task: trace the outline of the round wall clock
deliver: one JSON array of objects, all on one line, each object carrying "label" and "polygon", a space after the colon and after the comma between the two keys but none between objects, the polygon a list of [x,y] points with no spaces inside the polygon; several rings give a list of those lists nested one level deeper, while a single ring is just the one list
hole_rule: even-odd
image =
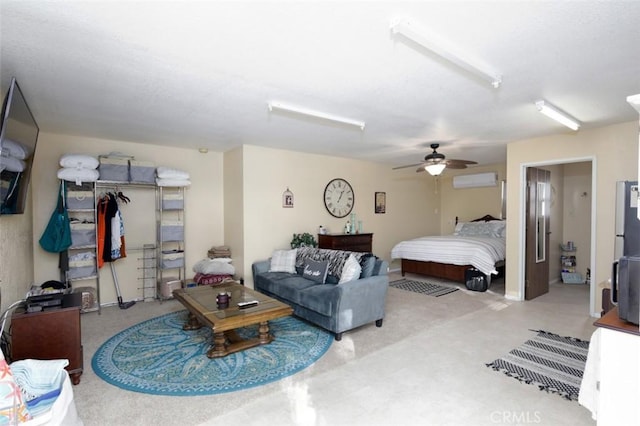
[{"label": "round wall clock", "polygon": [[337,178],[330,181],[325,188],[323,197],[325,206],[328,212],[333,216],[338,218],[342,218],[348,215],[352,211],[354,203],[354,192],[350,184],[345,180],[341,178]]}]

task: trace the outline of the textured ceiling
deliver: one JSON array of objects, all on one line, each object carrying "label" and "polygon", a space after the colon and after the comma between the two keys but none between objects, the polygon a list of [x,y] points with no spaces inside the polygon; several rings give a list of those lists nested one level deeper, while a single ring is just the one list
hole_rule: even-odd
[{"label": "textured ceiling", "polygon": [[[42,131],[148,143],[225,151],[243,143],[381,162],[394,166],[422,161],[430,142],[440,142],[446,158],[462,158],[489,164],[506,160],[505,143],[526,138],[572,131],[537,112],[534,101],[542,98],[573,115],[587,129],[638,118],[625,99],[640,92],[640,1],[537,2],[444,2],[185,2],[53,2],[0,0],[1,83],[6,88],[11,76],[16,76]],[[441,59],[402,36],[390,34],[390,21],[403,16],[412,20],[503,75],[503,84],[498,89]],[[277,101],[367,122],[365,129],[268,110],[268,101]]]}]

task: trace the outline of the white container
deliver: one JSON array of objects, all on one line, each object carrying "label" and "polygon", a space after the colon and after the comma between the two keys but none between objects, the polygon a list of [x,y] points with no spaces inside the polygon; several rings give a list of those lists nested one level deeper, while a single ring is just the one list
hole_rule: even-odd
[{"label": "white container", "polygon": [[182,288],[182,281],[174,277],[168,277],[164,278],[160,284],[160,293],[163,298],[173,298],[172,291]]}]

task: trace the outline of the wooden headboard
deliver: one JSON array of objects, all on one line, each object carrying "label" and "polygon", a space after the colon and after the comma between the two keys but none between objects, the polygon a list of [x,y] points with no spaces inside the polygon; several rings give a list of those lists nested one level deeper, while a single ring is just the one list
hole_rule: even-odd
[{"label": "wooden headboard", "polygon": [[[470,222],[492,221],[498,220],[502,220],[503,219],[496,218],[491,215],[488,214],[484,216],[483,217],[472,220]],[[457,225],[459,221],[459,217],[457,215],[455,218],[455,225]]]}]

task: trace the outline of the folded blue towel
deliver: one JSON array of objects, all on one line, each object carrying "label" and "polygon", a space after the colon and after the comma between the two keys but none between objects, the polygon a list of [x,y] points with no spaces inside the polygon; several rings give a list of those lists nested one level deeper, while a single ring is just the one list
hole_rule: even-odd
[{"label": "folded blue towel", "polygon": [[60,390],[66,375],[64,369],[69,363],[67,359],[55,360],[41,360],[28,359],[14,362],[10,366],[16,382],[21,389],[27,403],[32,400],[57,390]]}]

